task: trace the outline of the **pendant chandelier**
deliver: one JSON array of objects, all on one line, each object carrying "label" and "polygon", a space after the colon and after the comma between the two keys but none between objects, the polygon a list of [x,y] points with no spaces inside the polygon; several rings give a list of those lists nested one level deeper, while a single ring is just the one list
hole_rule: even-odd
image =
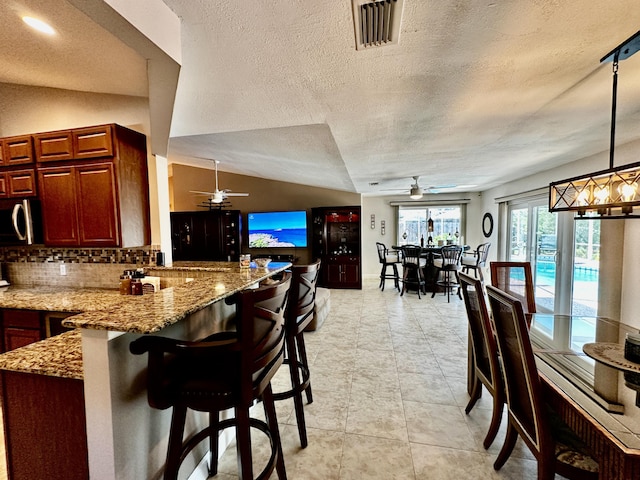
[{"label": "pendant chandelier", "polygon": [[551,183],[549,195],[549,212],[570,211],[578,212],[577,218],[597,218],[601,219],[616,218],[640,218],[640,215],[634,215],[634,207],[640,205],[640,162],[617,167],[614,167],[615,133],[618,71],[618,62],[631,56],[640,50],[640,30],[601,59],[601,63],[612,61],[613,68],[613,81],[609,163],[608,169]]}]

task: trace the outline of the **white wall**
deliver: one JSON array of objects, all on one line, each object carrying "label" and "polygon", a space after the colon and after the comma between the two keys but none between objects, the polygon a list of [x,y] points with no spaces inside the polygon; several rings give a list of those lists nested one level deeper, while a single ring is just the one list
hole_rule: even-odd
[{"label": "white wall", "polygon": [[[380,276],[380,266],[375,245],[376,241],[383,243],[388,247],[397,244],[397,222],[396,215],[397,207],[392,207],[389,202],[409,202],[408,195],[402,196],[368,197],[363,197],[362,208],[362,262],[363,276]],[[482,196],[478,193],[467,193],[463,192],[454,194],[438,194],[426,195],[417,203],[428,202],[449,201],[457,199],[468,199],[466,218],[466,229],[463,233],[465,243],[475,248],[478,244],[484,242],[481,226],[482,215],[481,210],[481,202]],[[376,229],[370,229],[370,218],[373,213],[376,219]],[[384,219],[386,226],[384,236],[381,232],[381,223]]]}]

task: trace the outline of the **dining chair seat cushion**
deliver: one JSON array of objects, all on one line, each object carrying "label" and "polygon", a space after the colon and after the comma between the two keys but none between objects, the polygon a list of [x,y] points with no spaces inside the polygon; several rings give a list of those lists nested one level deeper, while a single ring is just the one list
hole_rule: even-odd
[{"label": "dining chair seat cushion", "polygon": [[591,456],[586,445],[570,428],[559,416],[552,408],[548,407],[547,412],[550,419],[551,427],[555,441],[555,454],[556,460],[573,468],[590,472],[599,472],[599,467],[597,461]]},{"label": "dining chair seat cushion", "polygon": [[385,257],[385,263],[390,263],[388,264],[395,263],[401,263],[401,261],[398,255],[394,254],[390,254]]},{"label": "dining chair seat cushion", "polygon": [[464,266],[470,266],[475,267],[477,263],[477,260],[475,256],[463,256],[461,259],[461,264]]},{"label": "dining chair seat cushion", "polygon": [[557,461],[570,466],[570,467],[588,472],[598,473],[599,469],[598,463],[589,454],[577,451],[566,445],[556,442],[556,449],[555,454]]},{"label": "dining chair seat cushion", "polygon": [[443,258],[436,258],[433,260],[433,264],[436,268],[441,269],[456,271],[460,269],[460,265],[452,263],[445,263]]}]

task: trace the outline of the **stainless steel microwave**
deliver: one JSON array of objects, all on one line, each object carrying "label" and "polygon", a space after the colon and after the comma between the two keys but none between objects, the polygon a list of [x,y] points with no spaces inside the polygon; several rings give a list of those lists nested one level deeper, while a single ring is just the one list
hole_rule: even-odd
[{"label": "stainless steel microwave", "polygon": [[6,246],[17,245],[29,245],[42,243],[42,224],[40,202],[36,199],[9,199],[5,200],[0,200],[0,245]]}]

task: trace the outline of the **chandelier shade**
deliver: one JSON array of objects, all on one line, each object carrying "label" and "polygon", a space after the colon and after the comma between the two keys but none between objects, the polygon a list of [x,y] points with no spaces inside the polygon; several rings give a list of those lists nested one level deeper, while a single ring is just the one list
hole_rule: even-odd
[{"label": "chandelier shade", "polygon": [[570,211],[578,212],[577,218],[640,218],[640,215],[634,215],[634,207],[640,206],[640,162],[621,166],[614,168],[615,133],[617,97],[618,65],[619,61],[628,58],[640,50],[640,30],[601,59],[601,63],[611,61],[613,65],[613,80],[609,160],[609,169],[550,183],[549,194],[549,212]]},{"label": "chandelier shade", "polygon": [[633,207],[640,205],[640,162],[589,174],[551,183],[550,187],[549,200],[550,211],[576,211],[580,217],[590,211],[602,216],[621,215],[629,216],[633,211]]}]

